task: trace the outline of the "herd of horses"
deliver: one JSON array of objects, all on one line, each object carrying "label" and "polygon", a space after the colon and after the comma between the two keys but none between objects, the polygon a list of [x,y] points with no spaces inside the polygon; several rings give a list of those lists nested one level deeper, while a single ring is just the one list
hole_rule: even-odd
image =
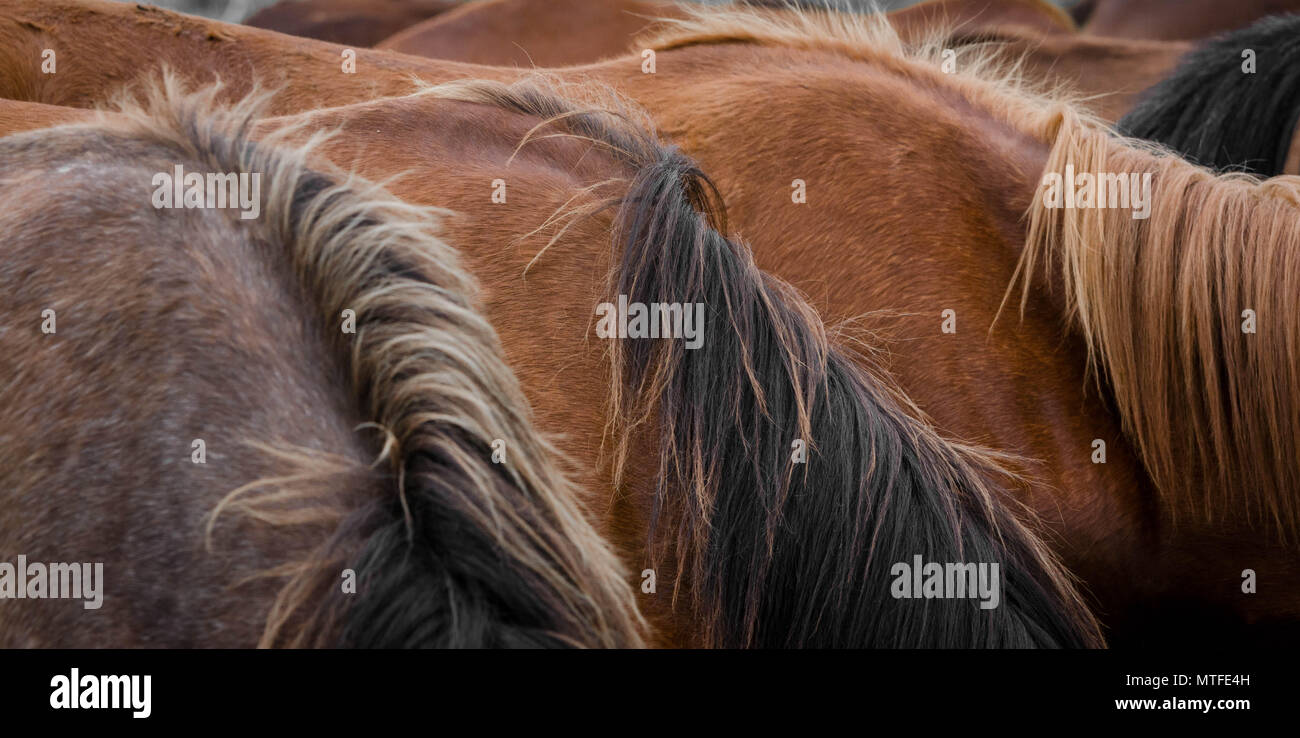
[{"label": "herd of horses", "polygon": [[[1041,0],[933,0],[885,15],[866,3],[763,0],[701,6],[640,0],[292,0],[261,11],[241,26],[105,0],[3,0],[0,28],[0,558],[104,562],[103,607],[47,599],[0,602],[0,645],[19,646],[1061,647],[1300,644],[1300,177],[1300,15],[1300,2],[1088,0],[1067,13]],[[896,563],[996,562],[1003,592],[996,608],[962,597],[899,598],[891,588]],[[261,177],[259,216],[219,207],[157,208],[151,182],[176,168]],[[600,304],[703,306],[702,341],[599,335]],[[1131,175],[1145,207],[1054,206],[1043,182]]]}]

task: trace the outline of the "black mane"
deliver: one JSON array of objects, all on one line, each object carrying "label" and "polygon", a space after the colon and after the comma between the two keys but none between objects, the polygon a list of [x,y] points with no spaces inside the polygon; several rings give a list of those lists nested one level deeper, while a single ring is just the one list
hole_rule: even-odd
[{"label": "black mane", "polygon": [[[1185,56],[1174,74],[1144,92],[1138,105],[1116,124],[1121,134],[1157,142],[1175,150],[1191,161],[1221,171],[1243,171],[1267,177],[1281,175],[1300,113],[1300,15],[1280,15],[1266,18],[1246,28],[1225,34]],[[1247,48],[1255,52],[1256,73],[1243,73],[1243,53]]]}]

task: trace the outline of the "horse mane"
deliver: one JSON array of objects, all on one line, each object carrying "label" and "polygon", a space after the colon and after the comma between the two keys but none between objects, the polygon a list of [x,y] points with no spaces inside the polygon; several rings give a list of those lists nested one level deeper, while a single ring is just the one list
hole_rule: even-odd
[{"label": "horse mane", "polygon": [[[878,0],[735,0],[735,4],[744,7],[760,8],[780,10],[815,10],[856,13],[873,13],[880,12],[880,5]],[[718,0],[714,5],[728,3],[732,0]],[[710,0],[704,0],[706,4]]]},{"label": "horse mane", "polygon": [[[1300,342],[1293,328],[1300,268],[1297,262],[1297,177],[1277,177],[1264,183],[1240,174],[1216,175],[1137,140],[1122,140],[1061,89],[1042,91],[997,62],[997,53],[980,47],[951,74],[940,73],[936,59],[945,33],[917,45],[905,45],[881,17],[806,12],[780,15],[732,10],[691,12],[683,21],[664,20],[669,29],[655,41],[661,47],[739,41],[834,52],[907,74],[927,85],[945,85],[1001,120],[1051,147],[1046,172],[1063,175],[1067,163],[1080,173],[1153,173],[1152,218],[1134,221],[1128,208],[1046,208],[1041,186],[1031,206],[1025,249],[1007,294],[1022,284],[1022,312],[1038,267],[1065,283],[1067,316],[1086,339],[1089,369],[1105,378],[1116,399],[1124,427],[1174,519],[1190,513],[1207,520],[1237,509],[1249,520],[1262,520],[1285,539],[1300,521],[1300,408],[1292,389],[1300,385]],[[1241,333],[1242,311],[1250,309],[1259,317],[1258,334]]]},{"label": "horse mane", "polygon": [[[626,571],[583,516],[578,490],[561,469],[558,453],[531,424],[531,413],[492,328],[477,308],[476,285],[453,249],[433,235],[439,212],[405,204],[366,182],[311,170],[306,159],[327,134],[312,135],[305,145],[290,145],[293,128],[253,143],[248,133],[270,95],[258,93],[235,107],[220,107],[218,86],[188,94],[170,74],[136,98],[120,96],[112,124],[222,172],[261,172],[264,202],[261,218],[243,222],[266,247],[284,250],[311,302],[310,316],[325,326],[349,402],[354,405],[375,460],[369,465],[314,449],[251,443],[284,471],[231,491],[210,514],[209,537],[223,515],[238,514],[264,525],[291,527],[324,524],[331,530],[304,561],[289,561],[265,573],[286,579],[271,609],[260,645],[383,647],[640,646],[644,627]],[[346,568],[356,571],[356,594],[341,594],[340,574]],[[355,311],[355,335],[337,329],[344,309]],[[494,438],[506,442],[507,463],[491,463]]]},{"label": "horse mane", "polygon": [[[758,270],[746,245],[727,237],[722,200],[706,176],[677,148],[662,143],[643,112],[592,87],[562,91],[537,78],[509,85],[493,82],[458,82],[432,88],[434,94],[531,113],[561,133],[591,141],[627,166],[627,181],[595,208],[612,208],[614,263],[607,283],[611,295],[626,295],[629,302],[705,304],[704,345],[691,351],[674,339],[611,341],[611,413],[617,480],[636,439],[657,445],[658,462],[648,546],[651,567],[658,565],[657,529],[669,528],[677,573],[674,596],[687,591],[704,623],[704,642],[713,646],[805,647],[858,646],[906,647],[1095,646],[1102,642],[1097,623],[1052,553],[1016,516],[994,481],[1008,479],[995,454],[943,440],[901,392],[863,367],[863,360],[832,341],[814,310],[792,287]],[[890,595],[891,567],[918,554],[931,562],[999,562],[1005,573],[1003,605],[986,611],[967,599],[898,599]],[[791,450],[794,440],[806,441],[807,463],[795,463]]]},{"label": "horse mane", "polygon": [[[883,14],[888,11],[881,5],[880,0],[737,0],[737,5],[760,8],[801,11],[829,11],[843,13],[870,14]],[[1052,17],[1060,26],[1062,30],[1077,31],[1079,26],[1074,17],[1062,7],[1048,0],[990,0],[990,1],[1031,7]],[[912,4],[899,6],[895,10],[906,10],[929,9],[925,6],[942,6],[944,0],[921,0]]]},{"label": "horse mane", "polygon": [[[1300,414],[1295,389],[1300,386],[1300,341],[1293,322],[1300,305],[1300,177],[1277,177],[1264,182],[1243,174],[1218,175],[1137,141],[1123,141],[1074,119],[1066,112],[1058,116],[1059,129],[1045,172],[1063,173],[1070,164],[1076,173],[1152,173],[1150,219],[1134,219],[1128,208],[1049,208],[1040,187],[1031,210],[1028,237],[1016,277],[1023,281],[1022,310],[1033,274],[1047,273],[1064,284],[1068,315],[1087,341],[1090,371],[1101,370],[1115,398],[1125,426],[1158,490],[1173,504],[1170,511],[1188,510],[1208,521],[1232,511],[1265,523],[1289,540],[1300,517]],[[1245,332],[1246,309],[1257,316],[1257,333]]]},{"label": "horse mane", "polygon": [[[1224,34],[1187,54],[1170,76],[1145,91],[1136,105],[1116,126],[1123,135],[1161,143],[1199,164],[1219,171],[1236,170],[1268,177],[1282,174],[1300,116],[1300,14],[1267,17],[1245,28]],[[1255,51],[1256,73],[1243,73],[1244,49]]]},{"label": "horse mane", "polygon": [[681,16],[659,18],[656,26],[646,34],[643,42],[661,51],[691,45],[741,41],[760,44],[824,50],[828,48],[856,58],[865,53],[873,57],[904,54],[904,42],[873,0],[831,0],[827,2],[787,2],[783,0],[750,0],[740,4],[728,6],[684,5],[680,7]]}]

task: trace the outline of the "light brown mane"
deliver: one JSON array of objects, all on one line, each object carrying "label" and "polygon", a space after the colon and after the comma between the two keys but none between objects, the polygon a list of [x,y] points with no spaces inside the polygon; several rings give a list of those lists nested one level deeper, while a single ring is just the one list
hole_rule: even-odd
[{"label": "light brown mane", "polygon": [[[1300,385],[1300,339],[1294,330],[1300,267],[1295,255],[1300,237],[1298,178],[1278,178],[1265,183],[1234,176],[1217,176],[1139,142],[1121,139],[1059,90],[1043,91],[998,60],[996,48],[969,47],[952,75],[938,71],[944,32],[918,44],[905,44],[882,17],[835,13],[696,9],[684,19],[664,19],[667,31],[649,41],[660,49],[707,43],[740,42],[836,52],[850,59],[878,64],[929,84],[944,85],[1052,149],[1047,172],[1062,173],[1071,161],[1078,172],[1154,172],[1152,218],[1134,222],[1128,209],[1046,209],[1039,193],[1031,210],[1023,259],[1008,292],[1020,282],[1026,296],[1032,281],[1057,266],[1066,288],[1067,312],[1087,342],[1089,367],[1099,368],[1116,399],[1126,429],[1163,497],[1178,511],[1208,519],[1237,507],[1249,519],[1265,519],[1285,536],[1300,520],[1300,407],[1291,389]],[[1259,335],[1245,336],[1239,330],[1244,308],[1259,314]]]},{"label": "light brown mane", "polygon": [[[1132,438],[1157,486],[1173,509],[1209,520],[1239,516],[1266,524],[1288,541],[1300,516],[1300,410],[1294,390],[1300,386],[1300,341],[1294,320],[1300,309],[1300,177],[1278,177],[1264,182],[1244,175],[1217,175],[1139,142],[1122,140],[1063,116],[1047,171],[1063,174],[1068,163],[1076,173],[1152,173],[1151,218],[1137,221],[1123,208],[1047,208],[1041,188],[1030,215],[1029,235],[1017,276],[1022,280],[1022,307],[1033,277],[1046,272],[1063,283],[1069,316],[1087,341],[1090,367],[1106,379]],[[1256,313],[1258,334],[1244,333],[1244,310]]]}]

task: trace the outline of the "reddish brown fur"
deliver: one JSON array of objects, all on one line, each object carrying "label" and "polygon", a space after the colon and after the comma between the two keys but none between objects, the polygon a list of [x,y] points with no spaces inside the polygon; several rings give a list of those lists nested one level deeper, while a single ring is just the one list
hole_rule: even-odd
[{"label": "reddish brown fur", "polygon": [[911,6],[891,12],[888,17],[903,36],[924,32],[940,26],[967,33],[981,29],[1000,28],[1014,28],[1043,35],[1074,32],[1078,29],[1071,17],[1058,7],[1045,0],[926,0]]},{"label": "reddish brown fur", "polygon": [[[643,0],[611,0],[594,4],[585,0],[482,0],[403,30],[375,47],[414,55],[489,65],[554,67],[588,63],[629,51],[654,18],[679,16],[676,4]],[[1069,15],[1044,0],[929,0],[890,14],[890,19],[904,36],[920,37],[937,27],[954,28],[967,35],[994,28],[1042,34],[1073,32],[1076,28]],[[774,12],[786,12],[782,0],[771,1]],[[769,3],[752,0],[758,7]]]},{"label": "reddish brown fur", "polygon": [[[431,78],[470,77],[510,79],[508,70],[431,63],[379,51],[357,50],[357,74],[341,73],[341,48],[309,41],[291,42],[260,31],[128,4],[83,2],[43,3],[26,0],[0,11],[0,97],[86,108],[105,95],[102,85],[116,84],[165,65],[191,70],[198,80],[229,80],[229,99],[238,99],[249,92],[250,70],[258,70],[264,84],[285,84],[284,92],[272,102],[272,112],[283,113],[412,92],[410,76],[430,69]],[[1191,46],[1183,44],[1092,39],[1063,33],[1045,35],[981,20],[954,33],[954,44],[988,40],[1006,43],[1006,59],[1025,57],[1028,72],[1042,79],[1070,84],[1095,101],[1089,104],[1105,119],[1114,121],[1129,109],[1137,93],[1164,77]],[[941,8],[944,16],[956,18],[1002,19],[1005,15],[984,13],[982,0],[952,0],[917,7]],[[921,34],[938,13],[907,10],[893,14],[905,34]],[[58,57],[59,75],[40,74],[41,52],[47,48],[77,50]],[[140,50],[124,49],[109,39],[128,38],[142,34],[151,45],[151,55],[139,58]],[[575,49],[590,43],[608,43],[608,38],[592,39],[590,34],[569,34]],[[460,62],[450,48],[428,55]],[[1020,2],[1008,2],[1006,8],[1021,8]]]},{"label": "reddish brown fur", "polygon": [[[268,87],[283,83],[284,91],[271,101],[271,112],[287,112],[411,92],[415,87],[410,75],[422,72],[422,61],[397,54],[356,49],[356,74],[342,73],[344,47],[314,40],[289,37],[274,32],[173,13],[148,5],[111,2],[37,2],[25,0],[0,7],[0,98],[78,107],[94,107],[125,82],[157,74],[165,66],[191,71],[195,82],[229,81],[224,97],[232,102],[250,94],[255,76]],[[42,53],[47,48],[56,52],[57,74],[41,73]]]},{"label": "reddish brown fur", "polygon": [[244,20],[245,25],[349,46],[370,47],[400,31],[458,6],[456,0],[281,0],[275,4],[257,11]]},{"label": "reddish brown fur", "polygon": [[1295,0],[1088,0],[1083,31],[1091,35],[1138,39],[1189,40],[1204,38],[1245,26],[1267,15],[1300,11],[1300,3]]},{"label": "reddish brown fur", "polygon": [[[831,323],[880,309],[898,317],[871,321],[888,337],[893,371],[906,391],[948,433],[1044,461],[1030,470],[1045,483],[1026,498],[1050,526],[1054,543],[1100,603],[1102,619],[1132,638],[1176,638],[1209,622],[1258,622],[1300,615],[1294,552],[1265,541],[1243,521],[1170,524],[1106,402],[1084,388],[1084,345],[1066,327],[1060,292],[1034,291],[1024,323],[1005,320],[987,334],[1024,243],[1023,220],[1048,153],[1045,143],[1000,122],[942,83],[900,64],[847,59],[841,51],[704,43],[661,50],[657,75],[642,75],[639,57],[616,60],[584,70],[621,88],[650,109],[659,125],[702,162],[726,195],[736,229],[751,240],[760,266],[803,289]],[[537,312],[569,316],[562,330],[577,338],[588,320],[575,289],[602,271],[580,254],[537,262],[553,278],[518,280],[540,241],[514,247],[510,234],[537,226],[558,203],[551,186],[525,185],[528,212],[503,211],[451,226],[459,237],[481,232],[487,251],[467,255],[487,289],[488,309],[545,427],[575,428],[565,450],[588,459],[599,442],[597,412],[582,398],[602,374],[595,357],[561,352],[535,331],[535,312],[518,312],[518,290],[527,289]],[[321,118],[349,125],[354,134],[335,143],[330,154],[376,177],[412,168],[433,174],[394,185],[399,194],[422,203],[482,197],[508,151],[486,152],[478,170],[439,172],[437,152],[481,146],[469,129],[450,136],[449,121],[427,114],[428,99],[414,98],[362,104]],[[367,87],[401,89],[403,67],[433,82],[475,76],[509,80],[510,71],[374,57],[374,73],[364,78],[330,77],[330,101],[363,99]],[[136,48],[159,48],[167,40],[127,23],[119,31],[143,42],[95,49],[107,58],[78,72],[86,87],[73,91],[56,79],[43,89],[59,102],[91,103],[100,66],[144,71]],[[334,69],[333,47],[249,35],[239,47],[240,58],[273,78],[286,52]],[[643,531],[641,500],[622,498],[601,515],[601,526],[635,562]],[[284,112],[311,107],[320,78],[303,69],[277,105]],[[1238,590],[1242,568],[1265,570],[1278,586],[1244,598]],[[658,599],[650,607],[667,640],[679,643],[684,636]],[[956,309],[961,327],[956,335],[939,334],[939,308]],[[801,177],[811,186],[808,206],[790,204],[790,179]],[[1105,466],[1090,463],[1090,441],[1106,439],[1110,454]],[[646,472],[633,469],[632,488],[646,484]],[[184,65],[182,54],[162,55]],[[235,72],[230,56],[220,68]]]},{"label": "reddish brown fur", "polygon": [[[1139,93],[1171,72],[1180,56],[1192,47],[1187,43],[1134,41],[1079,36],[1069,15],[1043,0],[930,0],[888,14],[891,22],[905,38],[921,39],[938,27],[951,28],[954,45],[988,41],[1004,44],[1007,61],[1023,60],[1026,73],[1048,82],[1066,84],[1088,98],[1088,105],[1106,120],[1115,121],[1130,109]],[[594,5],[581,0],[491,0],[469,5],[405,30],[375,47],[419,56],[497,66],[550,67],[588,63],[626,52],[634,46],[634,38],[648,27],[647,17],[676,17],[675,5],[630,0]]]},{"label": "reddish brown fur", "polygon": [[630,49],[634,39],[651,25],[656,17],[677,15],[676,6],[671,3],[643,0],[481,0],[408,28],[377,44],[376,48],[428,57],[448,59],[487,65],[526,67],[556,67],[587,63],[622,54]]},{"label": "reddish brown fur", "polygon": [[1104,120],[1113,123],[1131,110],[1141,92],[1172,73],[1181,57],[1193,48],[1192,43],[1177,41],[1155,41],[1103,38],[1077,34],[1057,34],[1044,36],[1012,28],[998,29],[993,35],[957,32],[954,42],[977,42],[986,40],[992,44],[1000,44],[1006,61],[1022,63],[1026,76],[1052,84],[1061,84],[1083,97],[1082,103]]},{"label": "reddish brown fur", "polygon": [[9,100],[1,100],[0,105],[0,131],[5,135],[12,133],[89,120],[95,114],[84,109]]}]

